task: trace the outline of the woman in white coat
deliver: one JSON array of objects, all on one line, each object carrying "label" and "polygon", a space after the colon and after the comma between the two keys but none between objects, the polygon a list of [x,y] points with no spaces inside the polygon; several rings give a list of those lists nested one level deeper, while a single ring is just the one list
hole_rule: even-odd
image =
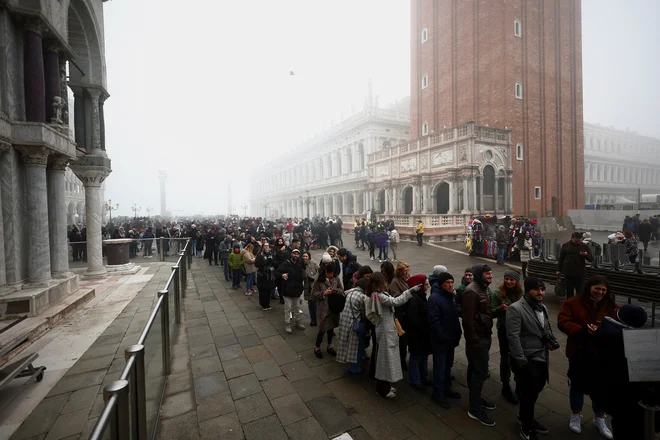
[{"label": "woman in white coat", "polygon": [[377,383],[377,393],[383,397],[392,398],[396,396],[396,389],[390,384],[403,379],[399,350],[399,337],[394,319],[395,308],[406,303],[421,286],[416,286],[405,291],[397,297],[392,297],[387,291],[387,281],[381,273],[376,273],[371,276],[367,285],[367,293],[371,298],[371,311],[369,318],[376,321],[375,327],[377,344],[377,355],[375,376]]}]

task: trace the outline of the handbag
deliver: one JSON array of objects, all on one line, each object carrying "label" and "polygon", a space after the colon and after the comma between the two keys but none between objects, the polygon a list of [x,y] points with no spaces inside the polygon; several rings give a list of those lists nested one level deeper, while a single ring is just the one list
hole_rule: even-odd
[{"label": "handbag", "polygon": [[400,337],[404,335],[405,333],[398,319],[394,317],[394,321],[397,332]]},{"label": "handbag", "polygon": [[559,298],[565,298],[566,296],[566,290],[565,281],[560,277],[557,278],[557,282],[554,289],[555,295]]}]

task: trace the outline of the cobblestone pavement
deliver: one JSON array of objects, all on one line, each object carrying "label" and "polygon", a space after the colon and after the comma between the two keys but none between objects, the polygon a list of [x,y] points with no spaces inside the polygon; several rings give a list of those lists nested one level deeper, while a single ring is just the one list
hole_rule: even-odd
[{"label": "cobblestone pavement", "polygon": [[[312,327],[288,335],[284,332],[283,307],[275,300],[270,311],[261,311],[256,295],[247,298],[241,290],[233,291],[218,268],[196,259],[187,296],[184,301],[186,330],[173,349],[173,367],[166,386],[159,439],[312,439],[333,438],[347,431],[355,439],[510,439],[519,438],[516,422],[517,408],[505,402],[501,396],[498,370],[499,356],[496,337],[491,350],[491,377],[485,384],[484,395],[497,403],[497,409],[489,413],[498,424],[493,428],[485,427],[467,417],[466,359],[462,345],[456,351],[456,361],[453,370],[462,398],[448,411],[431,402],[430,393],[423,394],[409,388],[406,377],[397,384],[397,398],[384,400],[375,393],[375,383],[366,376],[348,376],[346,366],[335,362],[327,354],[321,361],[313,356],[313,346],[316,329]],[[537,403],[536,416],[551,429],[547,439],[557,439],[573,435],[568,429],[569,403],[566,373],[567,361],[561,351],[551,355],[550,380]],[[434,264],[445,264],[459,281],[463,269],[480,261],[460,253],[427,245],[420,248],[410,243],[401,243],[399,258],[411,264],[411,274],[430,273]],[[592,415],[589,407],[585,407],[582,440],[599,438],[590,422]],[[554,329],[559,303],[551,292],[546,299]],[[380,263],[368,261],[366,252],[356,251],[359,261],[377,268]],[[495,284],[502,281],[504,268],[494,264]],[[561,343],[565,342],[563,334],[556,332]],[[353,250],[353,243],[347,241],[348,248]],[[321,259],[317,250],[315,260]]]}]

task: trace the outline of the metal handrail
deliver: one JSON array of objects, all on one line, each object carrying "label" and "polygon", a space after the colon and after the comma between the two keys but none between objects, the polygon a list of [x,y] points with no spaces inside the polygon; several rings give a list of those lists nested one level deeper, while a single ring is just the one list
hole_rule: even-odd
[{"label": "metal handrail", "polygon": [[[181,295],[185,296],[187,285],[187,272],[192,263],[191,240],[186,238],[187,241],[172,270],[164,289],[158,291],[158,299],[138,340],[138,344],[128,347],[125,351],[126,364],[118,380],[112,382],[104,388],[104,394],[105,406],[95,425],[89,438],[91,440],[100,440],[108,428],[110,429],[110,438],[114,440],[135,439],[142,440],[147,438],[146,401],[146,386],[144,356],[145,345],[146,339],[156,319],[157,313],[161,313],[161,336],[163,343],[163,372],[166,377],[170,372],[171,346],[170,342],[169,293],[170,288],[174,287],[175,323],[181,323]],[[157,406],[161,405],[164,391],[163,387]],[[157,412],[157,421],[159,416]]]}]

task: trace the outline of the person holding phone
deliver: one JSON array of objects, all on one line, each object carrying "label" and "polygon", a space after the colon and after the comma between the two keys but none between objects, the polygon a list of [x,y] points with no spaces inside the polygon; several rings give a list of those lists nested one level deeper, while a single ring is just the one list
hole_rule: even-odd
[{"label": "person holding phone", "polygon": [[[594,275],[587,280],[580,295],[569,298],[563,303],[558,316],[558,329],[568,336],[566,344],[566,355],[569,361],[568,376],[570,385],[569,396],[572,413],[569,424],[569,429],[573,432],[578,434],[582,431],[581,414],[584,403],[584,394],[591,394],[594,386],[604,386],[604,384],[594,384],[595,371],[600,368],[597,362],[597,351],[592,339],[604,317],[616,318],[619,307],[611,294],[609,283],[605,277]],[[612,434],[604,421],[604,411],[597,400],[592,398],[592,406],[594,410],[594,425],[602,437],[612,439]]]},{"label": "person holding phone", "polygon": [[558,263],[558,269],[557,276],[563,274],[566,285],[566,295],[568,299],[581,291],[586,277],[586,261],[593,262],[593,256],[591,252],[590,246],[582,242],[582,232],[573,232],[570,241],[563,244],[561,248]]}]

